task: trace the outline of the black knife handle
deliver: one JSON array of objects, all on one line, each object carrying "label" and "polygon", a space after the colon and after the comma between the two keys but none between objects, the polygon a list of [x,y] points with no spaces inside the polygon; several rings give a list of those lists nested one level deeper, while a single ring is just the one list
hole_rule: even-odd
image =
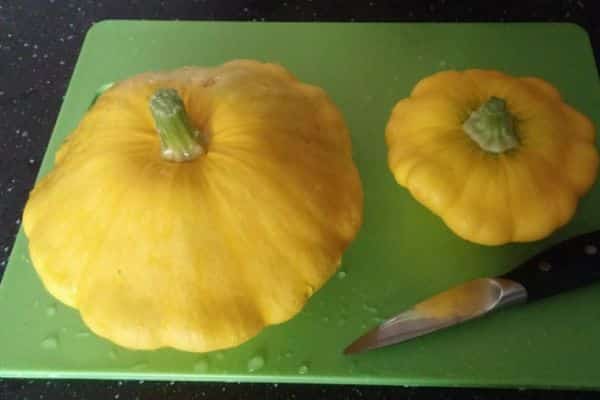
[{"label": "black knife handle", "polygon": [[535,300],[551,296],[590,284],[600,279],[600,230],[574,237],[559,243],[535,256],[501,277],[519,282],[526,288],[528,295],[528,300]]}]

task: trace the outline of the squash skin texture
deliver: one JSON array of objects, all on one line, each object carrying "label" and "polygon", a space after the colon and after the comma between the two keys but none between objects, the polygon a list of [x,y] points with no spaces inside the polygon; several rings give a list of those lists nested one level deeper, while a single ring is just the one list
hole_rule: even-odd
[{"label": "squash skin texture", "polygon": [[[300,311],[310,296],[336,272],[343,254],[362,224],[363,195],[359,174],[353,162],[350,138],[341,114],[322,89],[299,82],[281,66],[246,60],[236,60],[215,68],[188,67],[166,72],[144,73],[118,83],[100,97],[57,153],[54,169],[33,188],[24,211],[23,222],[33,264],[48,291],[63,303],[79,310],[85,323],[94,333],[127,348],[148,350],[167,347],[196,352],[205,352],[239,345],[259,333],[265,326],[285,322]],[[172,87],[180,94],[191,122],[205,135],[206,153],[191,162],[169,162],[160,157],[160,143],[147,102],[157,88]]]},{"label": "squash skin texture", "polygon": [[[536,77],[517,78],[497,71],[472,69],[463,71],[445,71],[434,74],[418,82],[408,98],[400,100],[395,106],[388,122],[385,133],[388,150],[388,165],[398,184],[408,189],[412,196],[444,221],[453,232],[466,240],[485,245],[497,245],[513,242],[527,242],[543,238],[568,222],[575,212],[579,198],[585,194],[595,182],[599,160],[594,127],[589,119],[562,101],[558,90],[548,83]],[[472,112],[492,96],[504,99],[515,123],[520,144],[517,148],[500,154],[486,152],[465,133],[462,126]]]}]

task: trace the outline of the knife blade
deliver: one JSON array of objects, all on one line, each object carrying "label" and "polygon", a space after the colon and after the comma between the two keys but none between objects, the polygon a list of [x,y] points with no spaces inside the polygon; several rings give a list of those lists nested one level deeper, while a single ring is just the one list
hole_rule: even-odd
[{"label": "knife blade", "polygon": [[416,304],[411,308],[392,317],[366,333],[345,348],[344,353],[351,354],[379,348],[399,343],[487,315],[503,307],[538,300],[591,284],[600,279],[600,230],[574,237],[559,243],[536,255],[502,276],[475,279],[451,288]]}]

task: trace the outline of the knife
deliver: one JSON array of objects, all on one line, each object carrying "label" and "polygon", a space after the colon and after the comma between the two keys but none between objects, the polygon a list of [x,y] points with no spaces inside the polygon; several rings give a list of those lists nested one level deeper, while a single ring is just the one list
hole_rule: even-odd
[{"label": "knife", "polygon": [[499,277],[488,277],[472,280],[435,295],[415,305],[411,308],[385,321],[353,342],[344,351],[345,355],[379,348],[399,343],[468,321],[488,314],[500,308],[526,302],[531,302],[589,285],[600,278],[600,230],[567,239],[534,256],[513,270]]}]

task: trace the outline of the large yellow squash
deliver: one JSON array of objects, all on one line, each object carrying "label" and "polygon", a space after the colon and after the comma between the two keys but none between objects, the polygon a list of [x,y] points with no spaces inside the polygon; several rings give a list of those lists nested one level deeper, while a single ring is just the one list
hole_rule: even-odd
[{"label": "large yellow squash", "polygon": [[399,101],[393,111],[386,129],[389,166],[399,184],[407,188],[416,199],[442,218],[449,228],[461,237],[474,242],[489,245],[536,240],[544,237],[567,222],[573,216],[579,198],[591,187],[596,177],[598,162],[594,128],[589,119],[562,101],[559,92],[547,82],[533,77],[517,78],[496,71],[468,70],[463,72],[447,71],[438,73],[424,79],[415,86],[409,98]]},{"label": "large yellow squash", "polygon": [[200,352],[235,346],[257,334],[263,327],[288,320],[301,309],[307,300],[338,268],[343,252],[356,235],[362,220],[362,188],[352,157],[350,137],[339,111],[320,88],[301,83],[280,66],[249,61],[235,61],[216,68],[184,68],[168,72],[142,74],[120,82],[102,95],[57,153],[54,169],[33,188],[24,212],[23,221],[33,264],[48,291],[62,302],[79,310],[85,323],[99,335],[128,348],[145,349],[168,347]]}]

